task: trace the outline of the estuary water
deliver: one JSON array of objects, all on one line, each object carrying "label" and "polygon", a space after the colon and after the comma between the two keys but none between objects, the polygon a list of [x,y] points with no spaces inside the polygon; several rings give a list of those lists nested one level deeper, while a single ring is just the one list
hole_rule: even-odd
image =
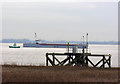
[{"label": "estuary water", "polygon": [[[67,49],[63,48],[29,48],[21,47],[24,45],[22,44],[18,44],[20,43],[16,44],[22,48],[15,49],[16,48],[9,48],[9,45],[13,45],[13,43],[0,43],[0,46],[2,46],[2,51],[0,48],[0,52],[1,56],[0,58],[3,60],[0,62],[2,64],[9,64],[13,65],[11,64],[18,65],[27,65],[25,66],[29,65],[40,66],[40,65],[45,66],[46,62],[46,53],[50,52],[54,52],[61,53],[67,52]],[[111,66],[114,67],[118,67],[118,45],[89,45],[89,49],[88,51],[93,54],[110,54],[112,55],[111,60]],[[98,58],[94,57],[89,59],[93,60],[91,61],[95,63],[96,63],[102,58]],[[59,57],[61,56],[57,57],[61,60],[62,60],[66,57]],[[80,49],[79,52],[81,52]]]}]

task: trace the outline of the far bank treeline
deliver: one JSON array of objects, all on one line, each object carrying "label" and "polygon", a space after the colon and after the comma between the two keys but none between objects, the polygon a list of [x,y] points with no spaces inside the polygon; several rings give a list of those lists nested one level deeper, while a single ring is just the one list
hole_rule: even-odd
[{"label": "far bank treeline", "polygon": [[[2,39],[1,41],[0,39],[0,43],[26,43],[29,42],[27,43],[31,42],[35,42],[35,41],[27,39]],[[117,45],[118,43],[117,41],[89,41],[89,44],[112,44]],[[41,40],[42,43],[68,43],[68,41],[61,40],[57,41],[51,41]],[[78,43],[78,44],[82,42],[78,41],[69,41],[69,43]],[[119,43],[120,44],[120,41]]]}]

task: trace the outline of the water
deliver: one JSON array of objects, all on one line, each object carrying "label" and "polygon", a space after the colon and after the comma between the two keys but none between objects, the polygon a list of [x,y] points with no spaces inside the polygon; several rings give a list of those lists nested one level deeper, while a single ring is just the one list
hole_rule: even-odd
[{"label": "water", "polygon": [[[13,45],[13,43],[0,43],[0,44],[2,47],[2,52],[0,52],[1,55],[2,53],[2,62],[0,63],[5,64],[10,64],[25,65],[33,65],[37,66],[41,65],[45,65],[46,61],[45,56],[47,52],[57,52],[61,53],[66,52],[66,49],[64,48],[23,48],[23,46],[22,48],[23,44],[16,44],[20,46],[22,47],[20,48],[17,49],[13,48],[9,48],[9,45]],[[89,45],[89,52],[96,54],[110,54],[112,55],[111,62],[111,66],[113,67],[117,67],[118,65],[118,46],[116,45]],[[94,61],[92,62],[97,62],[99,58],[90,58]],[[61,61],[64,58],[59,57]]]}]

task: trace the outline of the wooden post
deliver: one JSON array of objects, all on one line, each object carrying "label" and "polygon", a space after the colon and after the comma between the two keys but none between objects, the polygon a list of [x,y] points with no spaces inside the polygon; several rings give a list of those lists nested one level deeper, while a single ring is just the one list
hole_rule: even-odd
[{"label": "wooden post", "polygon": [[48,53],[46,53],[46,66],[48,66]]},{"label": "wooden post", "polygon": [[86,53],[88,53],[88,32],[86,35],[86,43],[87,47],[86,45],[87,49],[86,47]]},{"label": "wooden post", "polygon": [[55,57],[54,52],[52,56],[53,56],[53,65],[55,65],[55,60],[54,55]]},{"label": "wooden post", "polygon": [[69,41],[68,44],[68,56],[67,57],[69,58],[69,62],[70,64],[70,60],[69,49]]},{"label": "wooden post", "polygon": [[70,56],[69,54],[69,64],[70,62],[71,54]]},{"label": "wooden post", "polygon": [[69,52],[69,41],[68,43],[68,54]]},{"label": "wooden post", "polygon": [[88,59],[87,59],[90,64],[92,64],[93,67],[97,67]]},{"label": "wooden post", "polygon": [[109,68],[111,68],[111,55],[109,53]]},{"label": "wooden post", "polygon": [[85,48],[83,44],[83,56],[81,57],[83,61],[82,66],[85,66]]},{"label": "wooden post", "polygon": [[104,63],[105,57],[103,54],[103,69],[105,66],[105,61]]},{"label": "wooden post", "polygon": [[87,55],[85,59],[86,60],[86,64],[88,67],[88,57]]},{"label": "wooden post", "polygon": [[94,66],[97,67],[97,65],[103,61],[103,59],[102,59]]}]

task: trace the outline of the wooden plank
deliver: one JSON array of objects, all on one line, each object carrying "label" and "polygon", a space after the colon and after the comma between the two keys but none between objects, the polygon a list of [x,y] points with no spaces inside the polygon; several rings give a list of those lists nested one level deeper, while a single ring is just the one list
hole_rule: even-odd
[{"label": "wooden plank", "polygon": [[111,55],[109,53],[109,60],[108,58],[109,62],[109,68],[111,68]]},{"label": "wooden plank", "polygon": [[103,59],[102,59],[94,66],[96,67],[99,63],[103,61]]},{"label": "wooden plank", "polygon": [[111,55],[109,58],[109,68],[111,68]]},{"label": "wooden plank", "polygon": [[95,57],[100,56],[109,56],[111,55],[101,54],[92,54],[88,56],[97,56]]},{"label": "wooden plank", "polygon": [[52,54],[59,55],[66,55],[63,53],[48,53],[48,55],[54,55]]},{"label": "wooden plank", "polygon": [[62,65],[68,61],[69,59],[69,57],[68,57],[60,63],[62,64]]},{"label": "wooden plank", "polygon": [[70,62],[71,54],[69,57],[69,64]]},{"label": "wooden plank", "polygon": [[[83,55],[83,53],[48,53],[48,55],[54,55],[52,54],[57,55]],[[88,53],[84,53],[85,56],[109,56],[111,55],[99,54],[94,54]]]},{"label": "wooden plank", "polygon": [[54,54],[52,55],[53,57],[53,65],[55,65],[55,63]]},{"label": "wooden plank", "polygon": [[74,59],[69,63],[64,66],[69,66],[74,64],[75,63],[76,64],[77,59],[76,58]]},{"label": "wooden plank", "polygon": [[[54,55],[52,54],[57,55],[83,55],[83,53],[48,53],[48,55]],[[91,55],[91,53],[84,53],[84,55]]]},{"label": "wooden plank", "polygon": [[48,54],[46,52],[46,66],[48,66]]},{"label": "wooden plank", "polygon": [[55,57],[54,58],[60,65],[61,62]]},{"label": "wooden plank", "polygon": [[94,67],[96,66],[88,59],[87,58],[88,62],[90,62],[93,66]]},{"label": "wooden plank", "polygon": [[[103,63],[100,67],[100,68],[104,68],[104,62]],[[104,60],[103,58],[102,61],[104,61]]]},{"label": "wooden plank", "polygon": [[91,55],[91,53],[65,53],[65,55],[73,55],[80,56],[81,54],[81,56],[85,55],[86,56]]},{"label": "wooden plank", "polygon": [[105,56],[103,56],[103,69],[105,66],[105,62],[104,59],[105,61]]},{"label": "wooden plank", "polygon": [[107,63],[109,67],[109,61],[108,63],[109,59],[110,58],[106,59],[105,57],[105,63]]},{"label": "wooden plank", "polygon": [[103,63],[100,67],[101,69],[103,67]]},{"label": "wooden plank", "polygon": [[86,64],[88,67],[88,59],[87,61],[88,57],[87,55],[85,59],[86,60]]},{"label": "wooden plank", "polygon": [[48,61],[53,65],[54,65],[53,61],[48,57]]}]

